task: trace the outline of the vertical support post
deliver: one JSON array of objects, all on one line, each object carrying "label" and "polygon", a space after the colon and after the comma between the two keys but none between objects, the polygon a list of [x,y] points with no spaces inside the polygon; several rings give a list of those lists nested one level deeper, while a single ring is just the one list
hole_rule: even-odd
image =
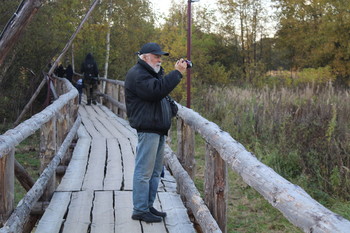
[{"label": "vertical support post", "polygon": [[224,160],[220,156],[218,152],[209,144],[206,144],[206,156],[205,165],[206,169],[205,176],[205,195],[204,200],[209,209],[216,220],[222,232],[227,232],[227,227],[226,229],[227,221],[227,194],[228,190],[227,177],[227,166]]},{"label": "vertical support post", "polygon": [[[118,84],[119,88],[119,94],[118,101],[125,104],[125,91],[123,86],[119,85]],[[127,117],[126,112],[122,110],[120,110],[120,116],[124,119],[128,118]]]},{"label": "vertical support post", "polygon": [[180,118],[179,117],[177,124],[177,130],[178,146],[177,155],[180,162],[191,178],[193,179],[195,175],[195,159],[194,157],[195,153],[194,149],[195,143],[194,135],[195,136],[194,132],[190,126],[184,123],[184,121]]},{"label": "vertical support post", "polygon": [[[119,86],[114,84],[112,84],[112,95],[111,95],[113,99],[118,100],[119,92]],[[113,114],[114,112],[117,116],[118,114],[118,107],[112,104],[112,108]]]},{"label": "vertical support post", "polygon": [[[60,109],[58,114],[57,117],[57,123],[56,130],[57,128],[56,141],[56,148],[60,148],[60,147],[65,139],[69,131],[69,130],[73,124],[71,124],[71,121],[72,119],[69,113],[69,103],[67,103]],[[70,151],[68,150],[64,157],[62,159],[61,164],[63,165],[67,165],[69,161],[70,155],[69,156]]]},{"label": "vertical support post", "polygon": [[0,160],[0,228],[5,223],[12,212],[14,208],[14,166],[15,156],[14,158],[15,150],[13,149],[7,154],[3,155],[3,156]]},{"label": "vertical support post", "polygon": [[[42,172],[47,166],[50,162],[54,156],[57,150],[56,134],[57,130],[57,123],[56,116],[49,121],[43,125],[41,126],[40,139],[40,156],[41,162],[40,171]],[[53,176],[48,184],[46,189],[42,197],[42,201],[49,201],[51,198],[54,191],[56,187],[56,178],[57,177]]]},{"label": "vertical support post", "polygon": [[[109,83],[110,82],[105,82],[106,86],[105,94],[111,96],[112,96],[113,90],[113,84]],[[108,109],[112,110],[113,104],[112,106],[111,102],[106,99],[103,100],[107,103],[104,105],[106,105]]]}]

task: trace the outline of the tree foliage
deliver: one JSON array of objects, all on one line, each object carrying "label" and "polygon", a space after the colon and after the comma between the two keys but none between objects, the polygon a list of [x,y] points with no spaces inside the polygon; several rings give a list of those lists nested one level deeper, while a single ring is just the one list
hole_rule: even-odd
[{"label": "tree foliage", "polygon": [[[232,82],[238,85],[257,85],[262,86],[267,82],[266,75],[268,70],[282,70],[299,71],[300,77],[302,69],[310,68],[314,71],[324,68],[331,71],[332,80],[334,76],[345,83],[349,81],[350,65],[349,31],[350,27],[349,2],[344,0],[337,1],[323,0],[273,0],[279,11],[278,19],[279,21],[276,36],[272,37],[268,30],[269,18],[267,17],[266,0],[231,0],[227,1],[217,0],[221,19],[217,18],[217,13],[203,3],[193,3],[192,40],[192,59],[194,66],[192,70],[192,90],[195,96],[197,90],[209,85],[225,85]],[[135,53],[145,43],[151,41],[158,42],[172,56],[162,59],[166,72],[173,70],[176,59],[186,57],[187,21],[187,5],[173,1],[168,17],[164,17],[164,24],[157,26],[148,0],[105,0],[100,2],[76,38],[71,49],[60,62],[65,66],[72,61],[77,72],[87,52],[92,52],[97,61],[101,76],[105,75],[103,67],[105,62],[107,37],[110,31],[110,47],[108,73],[109,78],[123,80],[127,71],[137,60]],[[91,5],[91,0],[53,0],[45,2],[27,29],[26,32],[12,50],[0,72],[1,106],[10,105],[16,106],[14,112],[0,112],[2,117],[14,117],[22,107],[42,78],[42,72],[47,70],[47,66],[61,51]],[[21,1],[3,1],[0,7],[1,16],[0,24],[3,28]],[[186,84],[184,80],[174,93],[176,100],[180,101],[185,98]],[[70,55],[74,53],[74,61]],[[309,78],[301,77],[304,81]],[[309,80],[315,80],[314,76]],[[45,98],[44,92],[41,98]]]},{"label": "tree foliage", "polygon": [[331,66],[338,79],[349,81],[350,69],[350,49],[349,44],[350,14],[349,10],[350,2],[343,0],[338,1],[324,0],[302,1],[304,0],[276,0],[277,4],[280,8],[280,20],[279,29],[277,32],[277,46],[280,48],[286,48],[287,52],[285,54],[284,59],[289,60],[289,64],[290,68],[295,70],[308,67],[316,68],[318,67]]},{"label": "tree foliage", "polygon": [[[65,0],[59,1],[53,0],[45,2],[26,29],[20,40],[16,43],[1,69],[0,96],[0,121],[6,118],[14,120],[43,78],[42,72],[48,72],[48,64],[53,62],[62,50],[91,6],[92,0]],[[138,0],[101,1],[77,36],[73,47],[60,62],[65,67],[70,63],[74,62],[76,72],[80,72],[80,66],[88,52],[93,53],[98,63],[102,76],[106,53],[106,38],[108,27],[111,27],[111,48],[109,72],[110,78],[123,79],[126,72],[136,60],[135,53],[143,43],[153,40],[154,34],[153,18],[148,1]],[[9,19],[15,11],[20,1],[3,1],[0,5],[1,18],[0,24],[3,28]],[[41,93],[36,105],[38,109],[42,108],[46,97],[46,90]],[[111,14],[107,14],[111,3],[113,10]],[[13,106],[10,111],[5,111],[8,106]],[[70,55],[74,53],[74,61]]]}]

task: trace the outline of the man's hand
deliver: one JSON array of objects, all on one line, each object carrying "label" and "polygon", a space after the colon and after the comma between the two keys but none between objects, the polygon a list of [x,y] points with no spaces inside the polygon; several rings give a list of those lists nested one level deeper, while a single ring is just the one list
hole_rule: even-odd
[{"label": "man's hand", "polygon": [[187,64],[183,58],[181,58],[181,59],[177,61],[175,65],[175,69],[179,71],[180,73],[184,74],[187,68]]}]

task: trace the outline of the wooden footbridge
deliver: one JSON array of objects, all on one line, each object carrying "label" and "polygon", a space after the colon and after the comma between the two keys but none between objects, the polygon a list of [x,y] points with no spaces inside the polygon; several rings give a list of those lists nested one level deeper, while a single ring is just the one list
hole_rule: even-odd
[{"label": "wooden footbridge", "polygon": [[[156,207],[169,215],[160,223],[147,224],[143,222],[131,220],[132,205],[131,201],[133,168],[136,140],[135,131],[130,127],[126,118],[123,91],[123,81],[101,79],[100,101],[97,105],[87,106],[78,104],[78,92],[68,80],[54,77],[53,70],[71,45],[74,38],[99,0],[95,0],[82,22],[39,86],[38,91],[47,81],[55,99],[47,108],[21,123],[17,120],[14,127],[0,136],[0,233],[34,232],[47,233],[64,232],[85,233],[89,232],[108,233],[127,233],[149,232],[156,233],[201,232],[212,233],[227,232],[227,206],[228,190],[227,169],[231,169],[242,177],[245,182],[260,193],[271,205],[277,209],[293,224],[306,232],[350,233],[350,222],[342,217],[332,212],[313,199],[301,188],[289,182],[261,162],[251,153],[215,124],[207,120],[194,111],[180,105],[175,128],[176,132],[168,135],[178,135],[172,139],[176,146],[175,152],[166,145],[165,156],[166,173],[158,189]],[[21,164],[15,159],[16,147],[26,139],[40,131],[40,155],[41,165],[40,176],[36,181],[32,179]],[[17,17],[10,21],[0,42],[13,43],[38,7],[31,1],[26,1],[16,14]],[[205,188],[203,195],[198,192],[193,181],[195,175],[194,142],[195,133],[206,141]],[[28,192],[18,204],[14,207],[14,185],[15,177]],[[0,65],[11,46],[7,45],[0,55]]]},{"label": "wooden footbridge", "polygon": [[54,193],[49,206],[40,220],[35,232],[94,232],[98,233],[103,232],[153,232],[195,232],[180,197],[176,192],[176,183],[174,178],[167,172],[159,188],[157,208],[167,212],[169,216],[161,223],[147,224],[143,222],[136,222],[131,219],[132,209],[132,178],[134,167],[134,154],[137,141],[136,132],[128,126],[128,122],[116,116],[108,109],[101,104],[89,106],[80,105],[78,113],[81,117],[81,122],[77,133],[78,139],[71,160],[61,181]]},{"label": "wooden footbridge", "polygon": [[[157,197],[157,208],[168,213],[163,222],[150,224],[131,219],[132,205],[132,180],[134,157],[137,140],[136,133],[129,125],[125,117],[125,106],[123,102],[123,82],[114,80],[101,79],[106,84],[105,91],[100,93],[101,101],[95,106],[77,105],[77,92],[67,79],[56,78],[54,83],[59,97],[47,108],[0,136],[0,158],[1,169],[0,218],[3,225],[0,232],[43,232],[47,233],[62,232],[133,232],[162,232],[166,233],[179,232],[226,232],[227,184],[226,175],[228,166],[242,176],[243,180],[261,194],[291,222],[306,232],[349,232],[350,222],[338,215],[333,213],[311,198],[304,190],[281,177],[270,168],[261,163],[239,143],[213,123],[208,121],[195,112],[180,105],[177,120],[177,147],[176,155],[167,145],[165,153],[165,164],[167,171],[159,187]],[[24,184],[26,174],[20,164],[15,161],[15,149],[17,145],[40,129],[40,152],[42,171],[37,181],[29,188],[26,196],[14,208],[14,175]],[[203,200],[191,179],[194,175],[194,133],[201,135],[207,143],[205,191]],[[69,152],[73,145],[73,152]]]}]

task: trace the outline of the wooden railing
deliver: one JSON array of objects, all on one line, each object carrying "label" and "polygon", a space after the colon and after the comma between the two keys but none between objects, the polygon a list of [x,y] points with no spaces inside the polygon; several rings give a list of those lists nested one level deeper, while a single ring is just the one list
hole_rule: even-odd
[{"label": "wooden railing", "polygon": [[[77,115],[78,105],[78,92],[67,79],[54,79],[54,85],[59,96],[53,103],[37,114],[0,136],[0,164],[1,168],[0,181],[0,222],[2,227],[0,232],[22,232],[27,227],[26,223],[30,216],[31,211],[39,205],[48,201],[56,188],[56,168],[70,158],[67,152],[75,136],[80,123],[80,119]],[[40,128],[40,144],[41,174],[35,183],[25,186],[28,192],[14,210],[14,185],[15,175],[19,180],[23,185],[23,179],[29,178],[27,173],[17,174],[20,170],[21,166],[15,159],[16,146],[24,140],[35,133]],[[16,163],[16,173],[14,172]]]},{"label": "wooden railing", "polygon": [[[165,161],[178,183],[179,191],[188,207],[195,217],[203,232],[226,232],[227,214],[227,194],[228,190],[227,171],[227,166],[241,176],[246,183],[257,191],[274,207],[280,211],[291,223],[306,232],[343,232],[349,232],[350,222],[341,216],[332,212],[313,199],[300,187],[291,183],[282,177],[269,167],[262,163],[242,145],[231,137],[228,133],[220,129],[215,123],[211,122],[192,110],[178,104],[179,109],[177,117],[177,151],[176,155],[167,145],[165,152]],[[206,142],[206,164],[204,201],[193,183],[195,162],[194,155],[194,136],[197,132]],[[125,117],[124,85],[123,81],[100,79],[106,83],[105,93],[101,89],[101,94],[104,98],[104,103],[116,114]]]}]

